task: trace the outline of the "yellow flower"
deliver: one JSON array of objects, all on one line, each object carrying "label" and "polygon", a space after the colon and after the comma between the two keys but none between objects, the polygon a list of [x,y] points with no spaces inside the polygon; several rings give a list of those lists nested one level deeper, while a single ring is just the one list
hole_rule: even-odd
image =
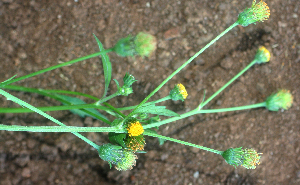
[{"label": "yellow flower", "polygon": [[183,97],[183,99],[187,99],[185,98],[189,95],[188,94],[184,86],[180,83],[181,84],[177,84],[178,89],[179,87],[179,92]]},{"label": "yellow flower", "polygon": [[260,46],[255,56],[255,60],[256,60],[258,64],[265,63],[270,61],[271,54],[270,53],[264,46]]},{"label": "yellow flower", "polygon": [[245,27],[246,26],[247,26],[258,21],[263,22],[263,21],[268,19],[270,14],[270,12],[269,8],[265,2],[261,0],[260,2],[256,4],[256,0],[253,0],[253,2],[251,8],[249,8],[245,9],[242,13],[240,13],[238,18],[237,23]]},{"label": "yellow flower", "polygon": [[173,101],[181,100],[184,101],[188,95],[188,94],[184,86],[180,83],[181,84],[176,84],[172,90],[170,92],[170,96]]},{"label": "yellow flower", "polygon": [[127,128],[129,136],[137,136],[141,135],[144,131],[144,130],[140,122],[139,121],[136,121],[129,123]]}]

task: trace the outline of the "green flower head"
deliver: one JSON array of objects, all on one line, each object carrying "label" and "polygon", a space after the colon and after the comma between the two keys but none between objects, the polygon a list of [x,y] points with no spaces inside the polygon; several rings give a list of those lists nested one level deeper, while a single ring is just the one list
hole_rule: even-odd
[{"label": "green flower head", "polygon": [[137,81],[134,76],[128,73],[126,73],[123,79],[124,85],[124,86],[129,87],[131,87],[133,83]]},{"label": "green flower head", "polygon": [[264,46],[260,46],[256,53],[255,58],[257,64],[265,63],[270,61],[271,54],[270,53]]},{"label": "green flower head", "polygon": [[142,32],[140,32],[134,37],[130,35],[128,37],[120,39],[117,43],[114,48],[114,51],[119,55],[123,57],[128,56],[130,56],[139,55],[143,57],[145,56],[149,57],[156,49],[157,41],[155,37],[150,34]]},{"label": "green flower head", "polygon": [[181,84],[176,84],[172,90],[170,92],[170,96],[173,101],[181,100],[184,101],[188,95],[188,94],[184,86],[180,83]]},{"label": "green flower head", "polygon": [[106,144],[99,146],[98,152],[101,159],[107,161],[109,164],[111,168],[112,164],[116,165],[116,169],[123,171],[131,169],[136,163],[137,156],[131,151],[124,149],[120,146],[118,146],[110,144]]},{"label": "green flower head", "polygon": [[261,157],[261,156],[259,155],[263,153],[258,153],[253,149],[242,149],[242,147],[238,148],[230,148],[223,152],[222,155],[225,160],[228,164],[235,166],[233,167],[241,166],[245,167],[247,169],[255,169],[257,164],[258,166],[260,163],[259,161]]},{"label": "green flower head", "polygon": [[268,19],[270,14],[270,12],[269,8],[265,2],[261,0],[260,2],[256,4],[256,0],[253,0],[251,8],[249,8],[245,9],[242,13],[239,14],[238,18],[237,23],[245,27],[249,25],[250,24],[258,22],[258,21],[263,22],[263,21]]},{"label": "green flower head", "polygon": [[283,89],[281,90],[278,91],[278,92],[271,95],[267,98],[265,102],[266,102],[266,108],[271,111],[278,111],[280,109],[285,109],[285,110],[289,109],[292,105],[293,101],[293,97],[291,93],[287,90]]}]

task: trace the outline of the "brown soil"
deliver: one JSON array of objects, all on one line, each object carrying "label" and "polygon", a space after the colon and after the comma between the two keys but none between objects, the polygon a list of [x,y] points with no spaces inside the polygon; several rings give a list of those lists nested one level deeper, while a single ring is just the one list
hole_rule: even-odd
[{"label": "brown soil", "polygon": [[[186,86],[189,96],[185,102],[167,102],[162,104],[179,113],[183,113],[196,107],[202,99],[205,89],[208,97],[242,69],[252,60],[259,45],[265,45],[272,53],[271,61],[267,64],[254,66],[205,108],[217,108],[244,105],[261,102],[273,92],[281,88],[289,89],[294,97],[293,107],[287,111],[271,112],[264,109],[258,109],[216,114],[198,115],[161,127],[158,133],[219,150],[225,150],[231,147],[251,147],[263,153],[260,165],[254,170],[230,167],[220,156],[168,141],[160,147],[157,139],[146,137],[146,154],[138,154],[137,165],[131,171],[121,172],[109,168],[108,164],[99,158],[96,151],[79,139],[68,133],[37,133],[0,131],[0,185],[21,184],[300,184],[299,108],[300,96],[300,24],[300,5],[298,0],[267,0],[272,14],[268,21],[245,27],[236,27],[217,42],[177,75],[152,98],[153,100],[166,96],[175,83],[181,82]],[[185,1],[181,0],[118,0],[77,0],[57,0],[53,1],[39,0],[1,0],[0,5],[0,54],[1,68],[0,81],[4,81],[16,74],[22,76],[50,66],[98,51],[92,33],[96,34],[106,48],[112,47],[117,40],[130,34],[146,31],[156,36],[158,40],[158,49],[151,58],[122,58],[113,53],[109,54],[113,67],[113,78],[121,81],[124,74],[128,72],[134,75],[139,81],[133,85],[135,93],[127,97],[118,97],[109,102],[118,107],[137,104],[174,70],[212,39],[235,21],[239,12],[250,6],[252,1],[220,0]],[[100,58],[95,58],[43,74],[15,84],[36,88],[71,90],[91,94],[98,97],[102,97],[104,80]],[[0,124],[37,125],[55,125],[37,114],[0,114]],[[88,118],[83,119],[66,111],[49,113],[67,125],[88,126],[102,126],[101,122]],[[9,91],[34,106],[44,106],[59,105],[59,103],[39,95]],[[87,133],[87,137],[99,144],[108,142],[107,134]],[[18,107],[3,97],[0,100],[2,107]],[[117,88],[112,81],[109,92],[113,93]]]}]

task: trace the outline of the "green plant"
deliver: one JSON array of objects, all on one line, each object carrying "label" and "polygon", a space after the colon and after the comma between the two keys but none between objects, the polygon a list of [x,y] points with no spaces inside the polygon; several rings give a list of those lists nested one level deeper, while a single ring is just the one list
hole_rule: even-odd
[{"label": "green plant", "polygon": [[[253,149],[232,148],[222,151],[213,149],[157,134],[155,129],[165,124],[197,114],[233,111],[264,107],[272,111],[277,111],[282,108],[287,110],[292,104],[292,96],[287,90],[282,90],[266,99],[266,101],[257,104],[238,107],[208,110],[202,109],[207,104],[227,87],[235,80],[254,65],[266,63],[270,60],[270,54],[267,49],[263,47],[259,48],[257,53],[251,63],[209,98],[201,103],[195,109],[180,115],[170,110],[163,106],[156,106],[156,103],[172,99],[173,101],[184,100],[188,95],[182,84],[176,84],[170,95],[156,101],[146,102],[173,77],[206,49],[214,43],[225,34],[237,25],[247,26],[258,21],[266,20],[270,15],[268,6],[262,1],[256,4],[254,0],[251,8],[247,8],[239,15],[238,20],[198,52],[175,71],[168,77],[138,105],[129,107],[116,108],[107,103],[107,101],[117,96],[127,96],[133,92],[132,85],[136,80],[133,75],[126,73],[124,77],[122,87],[116,79],[117,91],[107,97],[108,88],[111,81],[112,66],[109,60],[108,52],[116,52],[120,57],[140,55],[141,57],[148,56],[156,49],[156,38],[150,35],[142,32],[134,36],[130,36],[120,39],[114,47],[109,49],[104,49],[99,39],[95,36],[100,52],[76,59],[54,66],[17,78],[12,78],[0,84],[0,93],[8,99],[19,104],[25,108],[1,108],[0,112],[5,113],[36,112],[56,123],[61,126],[32,126],[0,125],[0,130],[17,131],[46,132],[70,132],[83,140],[92,146],[98,151],[100,158],[106,161],[111,165],[115,165],[117,169],[122,170],[130,169],[135,165],[136,153],[143,152],[145,143],[144,135],[158,138],[162,141],[167,140],[198,148],[221,155],[227,163],[236,167],[241,166],[250,169],[254,169],[259,162],[260,154]],[[101,56],[104,70],[105,84],[104,95],[100,99],[89,95],[71,91],[51,90],[36,89],[10,85],[15,82],[29,78],[48,71],[62,67],[97,56]],[[91,116],[108,124],[108,127],[78,127],[68,126],[43,112],[46,111],[57,111],[60,110],[69,110],[82,116]],[[40,107],[35,107],[11,95],[2,89],[22,91],[36,93],[55,99],[63,103],[63,106]],[[99,146],[82,135],[78,132],[109,132],[109,138],[111,143]],[[96,102],[92,104],[87,104],[80,99],[62,94],[83,96],[91,99]],[[103,115],[99,113],[96,109],[106,112],[114,116],[115,120],[110,120]],[[160,120],[159,115],[169,116],[170,118],[164,120]],[[121,112],[125,110],[133,110],[127,116]]]}]

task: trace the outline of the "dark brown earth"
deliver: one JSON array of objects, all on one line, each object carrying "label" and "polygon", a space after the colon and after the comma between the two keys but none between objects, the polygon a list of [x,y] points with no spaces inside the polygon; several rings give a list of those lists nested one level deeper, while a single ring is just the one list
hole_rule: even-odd
[{"label": "dark brown earth", "polygon": [[[234,112],[193,116],[161,127],[159,133],[168,136],[219,150],[225,150],[231,147],[251,147],[263,153],[260,165],[254,170],[249,170],[239,167],[235,168],[227,164],[220,156],[168,141],[160,147],[157,139],[146,137],[146,154],[138,154],[137,165],[131,171],[122,172],[109,168],[108,163],[101,160],[94,149],[70,133],[37,133],[0,131],[0,185],[21,184],[214,184],[300,184],[300,133],[299,109],[300,95],[300,24],[300,5],[298,0],[266,0],[272,13],[268,21],[245,27],[236,27],[196,59],[175,77],[154,96],[152,100],[164,97],[175,84],[181,82],[186,86],[189,96],[185,102],[166,102],[162,104],[179,113],[183,113],[196,107],[202,101],[204,89],[209,96],[245,67],[253,58],[259,45],[265,45],[272,53],[271,61],[267,64],[254,66],[205,108],[218,108],[244,105],[262,102],[269,95],[279,89],[284,88],[290,90],[294,97],[294,105],[287,111],[271,112],[264,109],[258,109]],[[141,101],[171,73],[209,41],[235,22],[238,14],[245,8],[250,6],[252,1],[222,0],[204,0],[198,1],[184,0],[118,0],[77,0],[61,0],[57,1],[35,0],[1,0],[0,5],[0,40],[1,82],[15,75],[22,76],[59,63],[97,52],[97,45],[92,34],[96,34],[106,48],[112,47],[117,40],[130,34],[134,35],[141,31],[146,31],[156,36],[158,40],[158,48],[155,54],[149,58],[122,58],[113,53],[109,54],[113,67],[113,78],[121,81],[126,71],[132,74],[139,80],[134,85],[134,94],[127,97],[118,97],[108,102],[118,107],[136,105]],[[98,57],[56,70],[16,83],[18,85],[35,88],[71,90],[90,94],[98,97],[102,97],[104,81],[101,62]],[[35,125],[55,125],[37,114],[0,114],[1,124]],[[100,126],[105,124],[91,118],[81,118],[66,111],[49,113],[67,125],[86,126]],[[59,103],[39,95],[20,92],[8,91],[34,106],[44,106],[59,105]],[[86,136],[98,144],[108,143],[107,134],[87,133]],[[1,96],[1,107],[19,107]],[[115,92],[116,88],[115,84],[111,83],[109,94]]]}]

